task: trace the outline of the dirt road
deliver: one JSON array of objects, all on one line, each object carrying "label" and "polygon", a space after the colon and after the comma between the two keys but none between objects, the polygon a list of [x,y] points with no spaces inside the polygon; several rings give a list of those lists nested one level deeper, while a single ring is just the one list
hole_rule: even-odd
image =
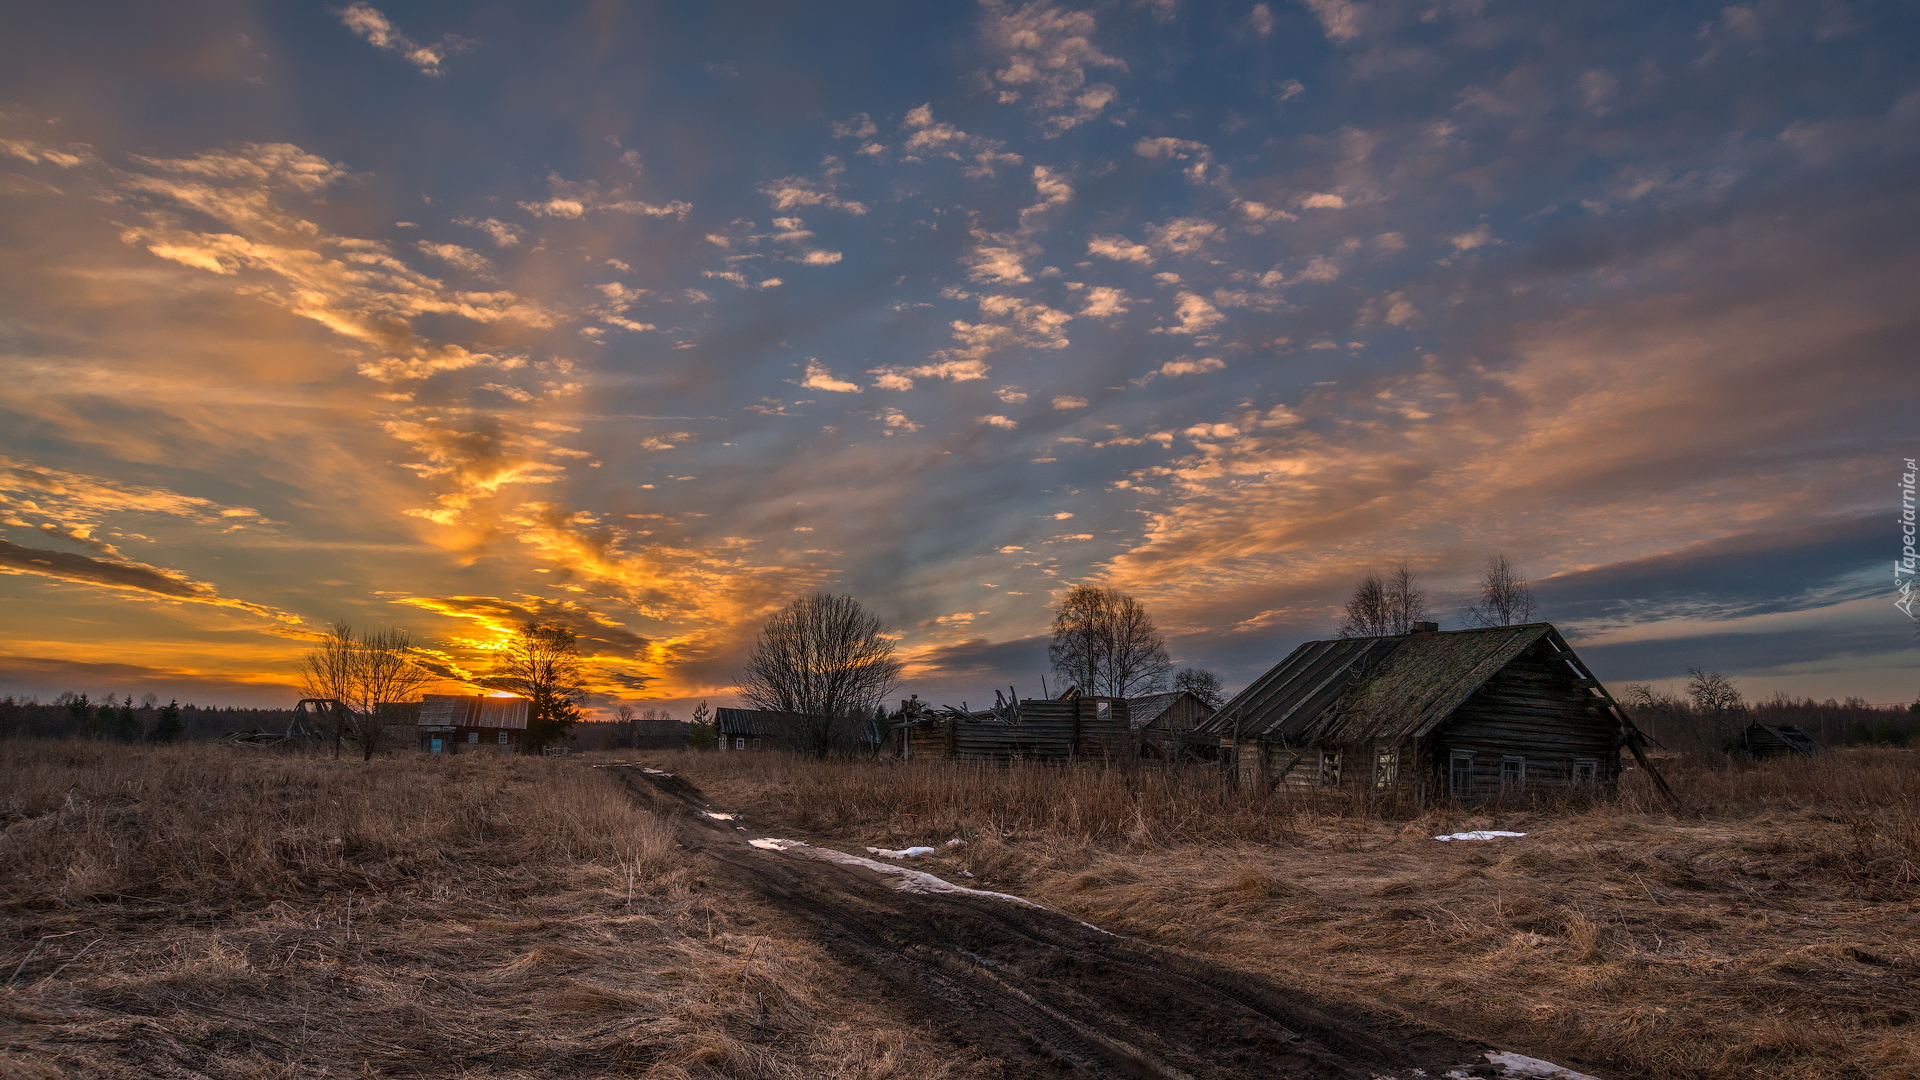
[{"label": "dirt road", "polygon": [[1017,898],[957,887],[929,875],[756,831],[750,822],[715,816],[698,790],[680,778],[638,767],[614,768],[634,794],[677,825],[683,845],[706,857],[727,886],[756,896],[781,913],[789,931],[804,935],[876,976],[876,1005],[998,1063],[1006,1078],[1053,1076],[1133,1078],[1326,1078],[1336,1080],[1496,1077],[1587,1080],[1591,1077],[1398,1018],[1326,1009],[1297,992],[1108,932]]}]

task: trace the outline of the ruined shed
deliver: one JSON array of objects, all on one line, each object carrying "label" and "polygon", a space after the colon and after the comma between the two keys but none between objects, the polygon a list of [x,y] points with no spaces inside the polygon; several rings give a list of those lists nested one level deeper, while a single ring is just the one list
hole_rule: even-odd
[{"label": "ruined shed", "polygon": [[1250,788],[1279,784],[1334,787],[1420,802],[1450,797],[1468,800],[1614,782],[1620,772],[1623,746],[1638,756],[1642,735],[1550,623],[1441,632],[1428,622],[1407,635],[1308,641],[1226,704],[1201,730],[1216,737],[1241,784]]},{"label": "ruined shed", "polygon": [[1140,740],[1142,752],[1162,756],[1172,756],[1188,734],[1206,722],[1215,711],[1198,694],[1184,690],[1140,696],[1127,699],[1130,724]]},{"label": "ruined shed", "polygon": [[1135,736],[1128,721],[1127,699],[1073,695],[1055,699],[1020,699],[1015,706],[991,712],[956,716],[948,728],[950,756],[963,760],[1008,761],[1018,759],[1039,761],[1114,760],[1130,757],[1137,753]]},{"label": "ruined shed", "polygon": [[1825,746],[1810,733],[1796,725],[1786,724],[1771,725],[1755,722],[1742,731],[1735,739],[1729,750],[1763,760],[1796,755],[1810,755],[1823,751]]}]

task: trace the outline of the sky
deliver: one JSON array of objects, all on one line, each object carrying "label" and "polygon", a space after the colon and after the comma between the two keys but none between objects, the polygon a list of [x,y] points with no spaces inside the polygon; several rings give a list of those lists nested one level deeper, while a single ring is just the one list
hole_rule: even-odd
[{"label": "sky", "polygon": [[1303,641],[1331,635],[1356,580],[1405,562],[1453,627],[1490,552],[1504,552],[1531,579],[1540,606],[1604,681],[1676,686],[1691,666],[1727,671],[1747,694],[1915,698],[1916,622],[1894,606],[1902,472],[1913,470],[1920,273],[1920,11],[1874,2],[1534,4],[1444,0],[851,3],[279,3],[38,5],[10,13],[0,77],[0,694],[153,693],[208,704],[291,705],[299,658],[329,622],[410,628],[454,671],[476,672],[517,624],[559,621],[579,633],[598,707],[725,704],[759,624],[797,594],[853,594],[897,632],[907,691],[941,703],[1038,692],[1052,607],[1073,584],[1116,586],[1147,604],[1176,659],[1243,685]]}]

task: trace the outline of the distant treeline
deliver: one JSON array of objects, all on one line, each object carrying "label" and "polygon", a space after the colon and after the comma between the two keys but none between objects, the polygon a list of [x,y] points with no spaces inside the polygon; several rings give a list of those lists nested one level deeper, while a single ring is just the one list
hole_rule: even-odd
[{"label": "distant treeline", "polygon": [[1667,748],[1678,750],[1720,750],[1750,723],[1797,726],[1830,747],[1855,745],[1920,746],[1920,705],[1908,707],[1877,707],[1856,696],[1840,700],[1799,699],[1783,694],[1750,704],[1735,700],[1706,706],[1675,695],[1635,692],[1631,686],[1621,698],[1637,725]]},{"label": "distant treeline", "polygon": [[174,737],[183,740],[212,740],[232,731],[254,730],[285,731],[292,719],[293,710],[215,707],[159,702],[152,694],[138,704],[120,697],[94,701],[83,695],[62,695],[63,699],[51,704],[0,697],[0,737],[84,737],[141,741],[168,737],[163,720],[170,707],[176,710],[180,728]]},{"label": "distant treeline", "polygon": [[[277,733],[286,731],[293,720],[294,710],[199,706],[192,704],[160,704],[152,694],[139,704],[126,697],[92,701],[84,695],[68,694],[54,704],[0,697],[0,737],[71,738],[75,737],[144,742],[166,737],[164,718],[170,707],[176,711],[180,728],[173,737],[182,740],[215,740],[231,732],[258,730]],[[578,724],[567,742],[577,750],[604,749],[660,749],[686,746],[689,724],[671,719],[666,713],[651,711],[626,720]],[[401,726],[412,726],[413,714],[395,716]],[[316,717],[309,721],[324,724]]]}]

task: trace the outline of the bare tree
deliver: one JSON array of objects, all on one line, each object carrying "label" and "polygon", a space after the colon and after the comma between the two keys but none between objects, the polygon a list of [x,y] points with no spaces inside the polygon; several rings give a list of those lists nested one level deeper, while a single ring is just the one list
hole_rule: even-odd
[{"label": "bare tree", "polygon": [[356,744],[367,761],[382,747],[390,718],[383,707],[411,702],[440,677],[415,662],[419,643],[403,628],[385,628],[357,634],[347,623],[331,624],[316,648],[308,652],[301,665],[303,687],[310,697],[336,699],[345,709],[336,715],[335,752],[337,757],[342,737]]},{"label": "bare tree", "polygon": [[1742,696],[1731,679],[1721,672],[1689,667],[1686,693],[1714,743],[1723,745],[1734,737],[1739,715],[1746,709]]},{"label": "bare tree", "polygon": [[551,624],[522,625],[496,660],[493,671],[479,684],[522,696],[529,700],[529,717],[524,749],[534,752],[566,737],[570,728],[580,720],[579,703],[585,695],[585,673],[578,653],[576,634],[567,627]]},{"label": "bare tree", "polygon": [[1404,562],[1383,578],[1370,572],[1356,588],[1346,605],[1339,633],[1340,637],[1363,637],[1397,635],[1411,633],[1415,623],[1425,620],[1429,606],[1424,592],[1417,586],[1417,579]]},{"label": "bare tree", "polygon": [[1192,691],[1208,708],[1217,710],[1226,700],[1221,681],[1216,673],[1208,669],[1187,666],[1173,675],[1172,688],[1176,691]]},{"label": "bare tree", "polygon": [[1496,552],[1489,555],[1481,581],[1481,598],[1464,610],[1464,621],[1475,627],[1497,627],[1530,622],[1534,612],[1534,599],[1530,586],[1504,553]]},{"label": "bare tree", "polygon": [[1346,603],[1339,633],[1341,637],[1365,637],[1382,636],[1391,633],[1388,601],[1384,584],[1377,574],[1369,573],[1357,586]]},{"label": "bare tree", "polygon": [[851,749],[859,728],[869,723],[879,703],[892,692],[902,667],[893,657],[894,643],[885,626],[853,597],[820,593],[798,598],[768,619],[755,645],[739,684],[744,698],[755,707],[786,715],[790,735],[797,749],[822,757],[837,749]]},{"label": "bare tree", "polygon": [[1137,600],[1115,589],[1086,585],[1074,587],[1064,598],[1054,620],[1049,654],[1052,670],[1084,694],[1124,698],[1161,690],[1166,686],[1171,663],[1163,639],[1145,609]]},{"label": "bare tree", "polygon": [[[303,691],[309,698],[335,700],[344,704],[353,694],[353,675],[356,664],[357,641],[351,627],[344,623],[333,623],[324,631],[317,646],[303,657],[300,666]],[[333,741],[335,758],[339,757],[341,744],[347,732],[344,712],[336,710],[332,714],[334,721]]]}]

